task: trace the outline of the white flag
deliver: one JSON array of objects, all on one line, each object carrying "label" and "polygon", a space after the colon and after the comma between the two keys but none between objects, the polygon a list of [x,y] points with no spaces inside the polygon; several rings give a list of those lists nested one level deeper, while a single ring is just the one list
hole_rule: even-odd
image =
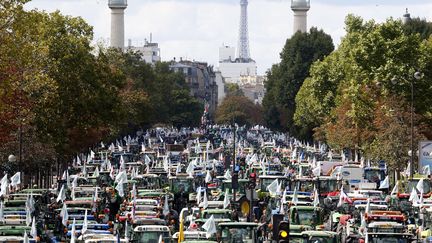
[{"label": "white flag", "polygon": [[63,202],[64,202],[66,198],[64,186],[63,184],[58,195],[56,202],[62,201]]},{"label": "white flag", "polygon": [[230,203],[229,197],[229,193],[228,189],[226,189],[224,197],[223,208],[226,209],[227,209]]},{"label": "white flag", "polygon": [[71,233],[71,239],[70,243],[75,243],[76,239],[75,240],[76,229],[75,227],[76,221],[74,217],[73,221]]},{"label": "white flag", "polygon": [[431,175],[431,172],[430,165],[427,165],[423,167],[423,174],[427,175]]},{"label": "white flag", "polygon": [[398,182],[396,182],[396,183],[392,190],[390,195],[393,196],[398,194],[399,190]]},{"label": "white flag", "polygon": [[367,201],[365,212],[365,213],[370,214],[371,213],[370,202],[370,198],[368,198]]},{"label": "white flag", "polygon": [[193,177],[194,173],[194,165],[191,161],[191,163],[189,163],[188,168],[187,166],[186,173],[190,176],[188,177]]},{"label": "white flag", "polygon": [[30,226],[31,222],[32,224],[31,212],[29,208],[27,206],[26,209],[26,225],[29,226]]},{"label": "white flag", "polygon": [[26,230],[25,230],[23,238],[24,238],[23,241],[23,243],[29,243],[29,238],[27,234]]},{"label": "white flag", "polygon": [[319,194],[316,188],[314,188],[314,198],[313,203],[314,207],[318,207],[319,205]]},{"label": "white flag", "polygon": [[417,192],[415,188],[412,188],[411,195],[410,193],[409,201],[413,203],[414,204],[418,203],[419,202],[419,198]]},{"label": "white flag", "polygon": [[276,196],[277,194],[277,193],[279,186],[278,179],[275,179],[271,184],[267,186],[267,190],[268,190],[271,196]]},{"label": "white flag", "polygon": [[87,215],[87,208],[85,211],[85,215],[83,224],[81,232],[82,236],[83,235],[85,234],[88,228]]},{"label": "white flag", "polygon": [[199,205],[205,209],[207,209],[208,205],[208,201],[207,194],[206,190],[204,190],[203,202],[201,203],[203,204]]},{"label": "white flag", "polygon": [[62,218],[62,223],[66,228],[67,226],[68,217],[67,207],[65,203],[63,203],[63,205],[62,209],[60,213],[60,215]]},{"label": "white flag", "polygon": [[75,176],[72,182],[72,188],[78,187],[78,181],[77,183],[78,177],[79,176]]},{"label": "white flag", "polygon": [[198,187],[197,192],[196,201],[197,199],[197,205],[199,206],[201,202],[201,187]]},{"label": "white flag", "polygon": [[387,175],[383,181],[381,181],[379,189],[388,189],[390,185],[389,184],[389,176],[388,177]]},{"label": "white flag", "polygon": [[30,234],[34,240],[35,239],[37,238],[37,232],[35,222],[35,217],[33,217],[32,222],[32,224]]},{"label": "white flag", "polygon": [[169,208],[168,195],[165,195],[165,200],[163,210],[163,215],[167,216],[170,212]]},{"label": "white flag", "polygon": [[5,221],[4,216],[4,204],[2,200],[0,203],[0,222],[4,222]]},{"label": "white flag", "polygon": [[21,179],[20,174],[22,173],[18,172],[16,174],[11,177],[11,186],[15,187],[19,185],[20,183],[21,185]]},{"label": "white flag", "polygon": [[126,171],[122,170],[124,171],[122,171],[117,175],[115,179],[115,183],[122,184],[127,183],[127,176]]},{"label": "white flag", "polygon": [[416,188],[420,193],[424,193],[424,180],[422,177],[418,182],[416,186]]},{"label": "white flag", "polygon": [[93,174],[94,177],[99,177],[99,170],[97,165],[96,167]]},{"label": "white flag", "polygon": [[297,188],[294,188],[294,191],[291,203],[295,205],[297,205],[298,201],[298,197]]},{"label": "white flag", "polygon": [[218,232],[217,231],[215,221],[213,215],[211,215],[211,216],[205,223],[202,227],[206,232],[206,237],[209,238],[214,234]]},{"label": "white flag", "polygon": [[151,160],[148,156],[149,155],[145,155],[145,164],[149,165],[148,164],[152,161]]},{"label": "white flag", "polygon": [[209,170],[207,170],[207,173],[205,178],[205,182],[208,183],[212,181],[212,178]]},{"label": "white flag", "polygon": [[118,183],[116,187],[114,188],[117,190],[120,197],[124,197],[124,192],[123,183]]},{"label": "white flag", "polygon": [[68,170],[66,170],[66,182],[67,188],[71,188],[70,178],[69,175]]},{"label": "white flag", "polygon": [[411,163],[408,163],[406,170],[404,171],[404,175],[407,177],[411,176],[410,175],[411,167]]},{"label": "white flag", "polygon": [[[77,164],[78,165],[80,166],[82,163],[80,158],[77,154],[77,160],[76,158]],[[65,179],[65,178],[64,177],[64,179]]]},{"label": "white flag", "polygon": [[316,162],[316,166],[312,171],[314,175],[314,176],[319,177],[321,174],[321,164],[320,162]]},{"label": "white flag", "polygon": [[0,196],[4,196],[8,194],[9,184],[7,176],[7,175],[6,173],[0,182],[1,184]]},{"label": "white flag", "polygon": [[229,170],[226,170],[225,175],[224,173],[224,178],[227,180],[231,180],[232,178],[231,174]]}]

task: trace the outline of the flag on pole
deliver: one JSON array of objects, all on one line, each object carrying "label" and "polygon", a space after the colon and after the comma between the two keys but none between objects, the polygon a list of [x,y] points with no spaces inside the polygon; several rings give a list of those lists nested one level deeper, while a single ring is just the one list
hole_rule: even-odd
[{"label": "flag on pole", "polygon": [[313,203],[314,207],[318,207],[319,205],[319,194],[316,188],[314,188],[314,198]]},{"label": "flag on pole", "polygon": [[419,202],[419,198],[417,193],[416,188],[412,188],[411,195],[410,193],[409,201],[413,203],[414,204],[418,203]]},{"label": "flag on pole", "polygon": [[272,196],[276,196],[277,194],[277,193],[279,186],[278,179],[275,179],[271,184],[267,186],[267,190],[269,191],[271,197]]},{"label": "flag on pole", "polygon": [[197,202],[198,207],[201,203],[201,187],[198,187],[197,192],[196,200]]},{"label": "flag on pole", "polygon": [[63,184],[58,195],[56,202],[62,201],[63,202],[65,201],[66,197],[64,185]]},{"label": "flag on pole", "polygon": [[389,176],[388,177],[387,175],[383,181],[381,181],[379,189],[388,189],[390,185],[389,184]]},{"label": "flag on pole", "polygon": [[294,191],[293,196],[291,202],[292,204],[297,205],[298,203],[298,197],[297,188],[294,188]]},{"label": "flag on pole", "polygon": [[170,213],[169,206],[168,195],[165,195],[165,200],[163,210],[163,215],[166,216]]},{"label": "flag on pole", "polygon": [[365,212],[365,213],[370,214],[371,213],[370,202],[370,198],[368,198],[367,201]]},{"label": "flag on pole", "polygon": [[87,213],[87,208],[85,211],[84,220],[81,231],[81,233],[83,236],[86,232],[88,228]]},{"label": "flag on pole", "polygon": [[27,234],[26,230],[25,230],[23,238],[24,238],[23,241],[23,243],[29,243],[29,238]]},{"label": "flag on pole", "polygon": [[29,226],[30,226],[31,222],[32,224],[31,212],[29,208],[27,206],[26,209],[26,225]]},{"label": "flag on pole", "polygon": [[224,209],[227,209],[230,203],[229,196],[229,191],[227,188],[225,191],[223,206]]},{"label": "flag on pole", "polygon": [[36,228],[35,217],[33,217],[32,222],[32,224],[30,234],[34,240],[35,239],[37,238],[37,232]]},{"label": "flag on pole", "polygon": [[60,213],[60,215],[62,218],[62,223],[66,228],[69,215],[68,217],[67,207],[65,203],[64,202],[62,209]]},{"label": "flag on pole", "polygon": [[212,181],[212,178],[209,170],[207,170],[207,173],[205,178],[205,182],[208,183]]},{"label": "flag on pole", "polygon": [[75,227],[76,223],[76,219],[74,217],[73,221],[71,233],[71,239],[70,243],[75,243],[76,239],[75,240],[76,236],[76,225]]},{"label": "flag on pole", "polygon": [[215,221],[213,215],[211,215],[211,216],[205,223],[202,227],[206,232],[206,237],[209,238],[214,234],[218,232],[217,231]]},{"label": "flag on pole", "polygon": [[21,184],[21,175],[20,177],[21,173],[19,172],[18,172],[12,176],[11,179],[11,186],[16,187],[20,184]]},{"label": "flag on pole", "polygon": [[418,182],[416,186],[416,188],[420,193],[424,193],[424,180],[422,177]]},{"label": "flag on pole", "polygon": [[200,206],[204,208],[205,209],[207,209],[208,205],[208,202],[207,193],[205,189],[204,192],[203,201]]},{"label": "flag on pole", "polygon": [[348,195],[344,192],[343,187],[342,185],[340,192],[339,201],[337,206],[340,207],[344,204],[342,203],[349,202],[347,203],[352,203],[352,200],[347,196]]},{"label": "flag on pole", "polygon": [[393,196],[398,194],[399,190],[399,184],[397,181],[396,183],[392,190],[390,195]]}]

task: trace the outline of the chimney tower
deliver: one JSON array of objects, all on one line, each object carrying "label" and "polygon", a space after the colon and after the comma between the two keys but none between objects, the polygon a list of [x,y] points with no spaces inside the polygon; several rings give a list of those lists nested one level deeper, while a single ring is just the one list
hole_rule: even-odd
[{"label": "chimney tower", "polygon": [[111,31],[110,46],[115,48],[124,49],[125,45],[124,46],[125,35],[124,31],[125,27],[124,20],[124,11],[127,7],[127,0],[109,0],[108,5],[111,10]]},{"label": "chimney tower", "polygon": [[310,7],[310,0],[291,0],[291,8],[294,13],[294,17],[293,34],[297,33],[299,31],[303,33],[307,32],[307,12],[309,11]]}]

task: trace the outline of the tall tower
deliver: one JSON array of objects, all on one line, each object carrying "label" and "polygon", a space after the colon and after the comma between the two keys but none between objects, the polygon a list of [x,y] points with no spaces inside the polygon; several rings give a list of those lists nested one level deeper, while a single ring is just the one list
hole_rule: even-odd
[{"label": "tall tower", "polygon": [[406,8],[406,12],[403,16],[403,20],[402,18],[403,24],[407,24],[411,19],[410,12],[409,14],[408,8]]},{"label": "tall tower", "polygon": [[307,12],[309,11],[310,7],[310,0],[291,0],[291,8],[294,13],[294,17],[293,34],[294,34],[299,31],[304,33],[307,32]]},{"label": "tall tower", "polygon": [[238,53],[238,58],[245,62],[249,61],[250,59],[249,41],[248,28],[248,13],[247,15],[248,0],[240,0],[241,11],[240,22],[239,34]]},{"label": "tall tower", "polygon": [[110,46],[113,47],[117,48],[124,49],[125,46],[124,43],[125,36],[124,31],[124,11],[127,7],[127,0],[109,0],[108,5],[111,10],[111,33]]}]

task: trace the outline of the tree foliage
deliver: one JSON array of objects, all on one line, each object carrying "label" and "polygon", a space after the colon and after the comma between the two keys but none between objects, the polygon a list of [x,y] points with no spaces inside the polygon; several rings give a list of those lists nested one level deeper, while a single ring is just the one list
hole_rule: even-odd
[{"label": "tree foliage", "polygon": [[281,53],[281,62],[273,66],[268,73],[266,87],[267,91],[263,101],[263,105],[265,112],[265,119],[269,127],[288,131],[292,134],[301,136],[306,135],[307,131],[305,133],[299,134],[293,120],[296,107],[295,102],[295,98],[304,81],[309,75],[309,69],[311,64],[317,60],[320,60],[332,52],[334,48],[331,37],[322,31],[311,27],[310,32],[306,33],[297,32],[292,38],[288,39]]},{"label": "tree foliage", "polygon": [[[426,134],[424,127],[430,126],[431,99],[428,95],[431,91],[432,39],[423,39],[423,29],[411,28],[411,32],[399,21],[390,19],[381,24],[370,21],[365,22],[359,17],[349,15],[346,19],[346,29],[347,33],[338,49],[323,60],[315,62],[310,68],[310,76],[305,82],[297,95],[295,121],[297,125],[307,129],[315,127],[316,138],[325,140],[334,147],[356,149],[362,149],[368,156],[378,159],[386,159],[394,165],[406,159],[407,150],[409,146],[406,139],[410,137],[409,124],[409,105],[411,101],[411,82],[415,91],[414,100],[416,141]],[[419,80],[413,77],[416,71],[421,71],[424,76]]]},{"label": "tree foliage", "polygon": [[262,109],[260,105],[254,103],[245,96],[227,96],[222,102],[218,108],[216,112],[216,122],[220,124],[229,124],[236,123],[240,125],[245,125],[249,126],[258,124],[262,124]]},{"label": "tree foliage", "polygon": [[93,40],[93,29],[83,19],[64,15],[58,12],[48,13],[36,10],[26,11],[22,8],[26,0],[6,0],[0,2],[0,161],[5,162],[10,153],[18,156],[20,144],[22,148],[22,161],[13,168],[34,168],[50,171],[54,159],[65,164],[79,152],[83,152],[101,140],[118,136],[138,128],[148,127],[155,123],[197,125],[203,109],[201,104],[189,95],[189,90],[182,75],[170,71],[168,63],[159,63],[154,67],[143,62],[138,53],[123,53],[114,49],[96,48],[91,44]]}]

